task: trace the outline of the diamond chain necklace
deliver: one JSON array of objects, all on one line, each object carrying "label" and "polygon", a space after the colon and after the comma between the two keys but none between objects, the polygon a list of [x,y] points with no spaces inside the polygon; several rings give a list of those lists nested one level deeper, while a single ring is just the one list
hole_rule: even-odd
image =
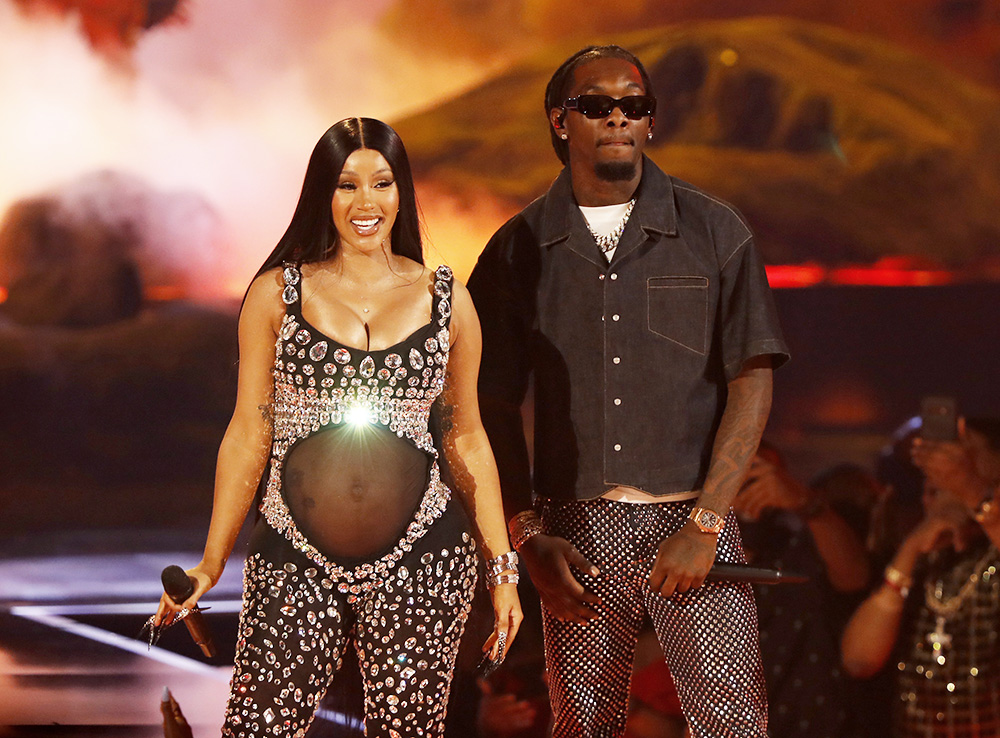
[{"label": "diamond chain necklace", "polygon": [[588,229],[603,253],[607,253],[617,247],[620,238],[626,226],[636,201],[637,200],[633,199],[628,203],[628,206],[621,220],[614,230],[605,236],[601,236],[594,232],[593,228],[587,223]]}]

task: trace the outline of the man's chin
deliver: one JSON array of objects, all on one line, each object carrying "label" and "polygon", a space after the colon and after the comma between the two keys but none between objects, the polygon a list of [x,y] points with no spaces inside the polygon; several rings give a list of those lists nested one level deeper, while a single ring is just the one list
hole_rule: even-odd
[{"label": "man's chin", "polygon": [[595,174],[599,179],[610,182],[627,181],[633,179],[637,170],[637,166],[636,162],[628,161],[612,161],[610,162],[599,162],[594,165],[594,170]]}]

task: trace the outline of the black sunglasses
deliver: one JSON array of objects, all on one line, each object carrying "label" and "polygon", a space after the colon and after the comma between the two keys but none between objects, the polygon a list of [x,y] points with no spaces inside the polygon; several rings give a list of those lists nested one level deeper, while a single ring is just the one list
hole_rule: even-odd
[{"label": "black sunglasses", "polygon": [[653,96],[645,95],[633,95],[616,99],[608,95],[586,94],[567,99],[563,104],[563,109],[575,110],[591,119],[599,119],[609,116],[617,106],[628,119],[638,120],[644,117],[655,115],[656,100]]}]

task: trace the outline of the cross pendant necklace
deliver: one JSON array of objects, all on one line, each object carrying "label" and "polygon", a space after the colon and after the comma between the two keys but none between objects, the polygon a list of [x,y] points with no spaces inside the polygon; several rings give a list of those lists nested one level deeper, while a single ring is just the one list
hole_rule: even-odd
[{"label": "cross pendant necklace", "polygon": [[945,631],[946,617],[938,615],[936,619],[935,631],[927,634],[926,640],[932,647],[935,652],[940,652],[943,648],[950,647],[952,642],[952,636]]}]

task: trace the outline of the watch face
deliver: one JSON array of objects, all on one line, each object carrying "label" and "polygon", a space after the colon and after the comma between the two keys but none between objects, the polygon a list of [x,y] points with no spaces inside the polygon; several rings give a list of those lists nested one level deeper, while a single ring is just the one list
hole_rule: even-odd
[{"label": "watch face", "polygon": [[699,517],[702,525],[711,528],[715,527],[718,523],[718,516],[712,512],[704,509]]},{"label": "watch face", "polygon": [[698,525],[704,529],[709,530],[718,530],[722,519],[721,516],[710,510],[703,509],[699,511],[695,521]]}]

